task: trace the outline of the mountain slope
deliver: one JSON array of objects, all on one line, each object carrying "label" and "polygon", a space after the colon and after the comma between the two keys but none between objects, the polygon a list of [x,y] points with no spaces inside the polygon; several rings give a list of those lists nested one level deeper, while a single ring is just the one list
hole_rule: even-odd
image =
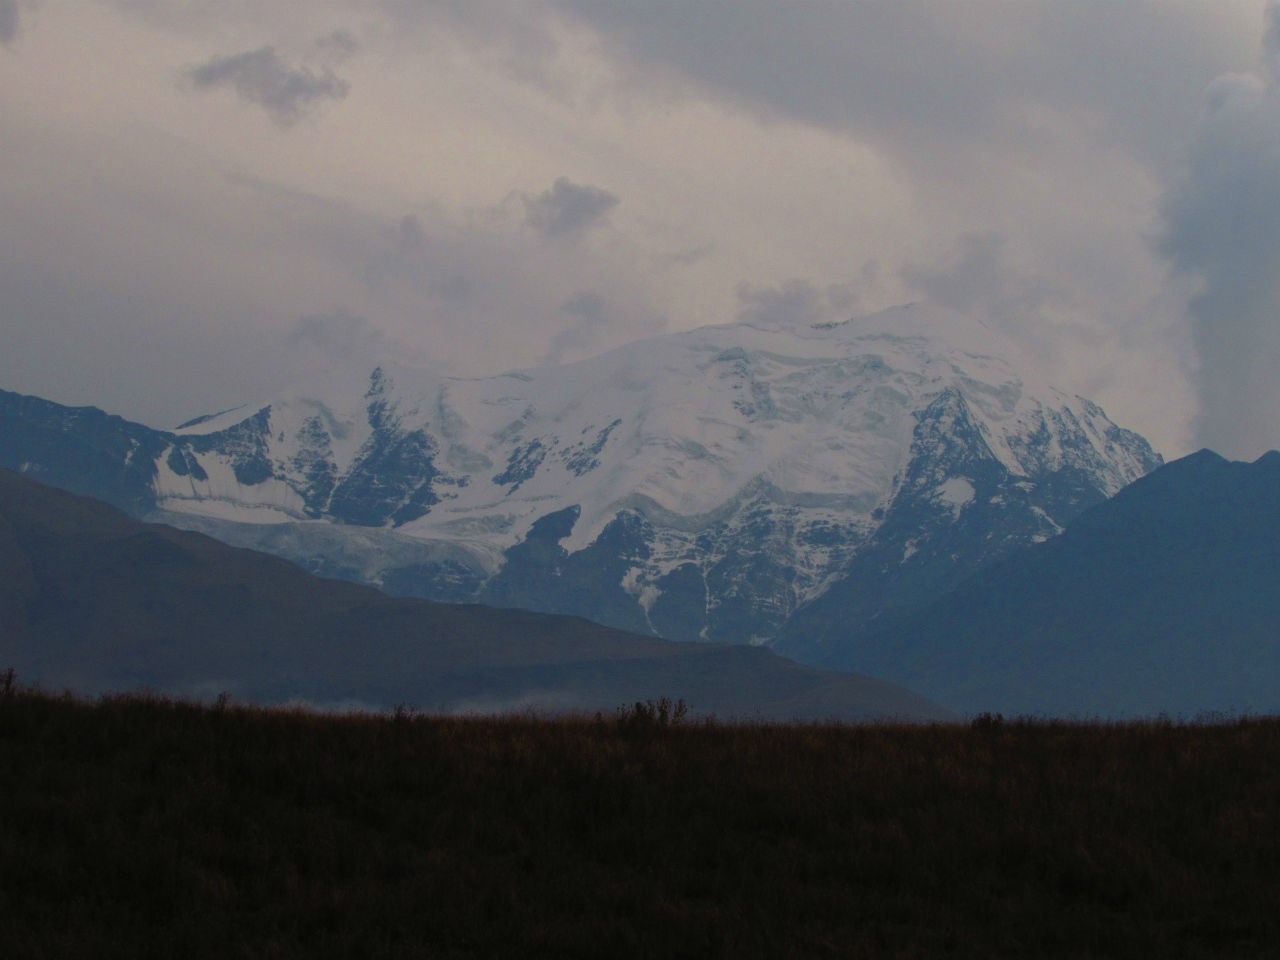
[{"label": "mountain slope", "polygon": [[27,680],[91,693],[147,686],[158,691],[208,697],[223,690],[240,699],[277,703],[300,698],[313,703],[382,707],[408,702],[425,709],[491,711],[529,706],[559,710],[610,710],[625,702],[667,696],[684,699],[698,712],[786,719],[940,718],[947,712],[904,690],[862,676],[808,669],[763,650],[677,643],[623,633],[576,618],[388,597],[371,588],[316,578],[276,557],[226,546],[202,535],[134,521],[106,504],[71,495],[0,470],[0,662]]},{"label": "mountain slope", "polygon": [[155,509],[156,460],[173,442],[168,434],[89,407],[70,408],[38,398],[0,390],[0,466],[38,477],[43,482],[107,502],[135,516]]},{"label": "mountain slope", "polygon": [[[385,364],[371,374],[339,370],[319,384],[148,437],[150,515],[243,545],[274,549],[313,571],[372,582],[394,592],[450,601],[471,600],[586,616],[628,630],[671,638],[782,645],[795,658],[822,659],[850,616],[868,625],[916,605],[1012,549],[1056,534],[1074,516],[1160,464],[1145,440],[1113,424],[1096,405],[1034,382],[1010,346],[983,325],[958,315],[912,306],[842,323],[790,326],[756,323],[711,327],[644,340],[576,364],[469,380]],[[48,476],[50,452],[14,448],[4,462]]]},{"label": "mountain slope", "polygon": [[1280,712],[1280,453],[1273,451],[1252,464],[1227,461],[1206,450],[1166,465],[1080,516],[1060,537],[1031,547],[978,573],[913,621],[866,639],[858,651],[830,659],[904,683],[965,710],[1113,716],[1166,713],[1190,716],[1207,711]]}]

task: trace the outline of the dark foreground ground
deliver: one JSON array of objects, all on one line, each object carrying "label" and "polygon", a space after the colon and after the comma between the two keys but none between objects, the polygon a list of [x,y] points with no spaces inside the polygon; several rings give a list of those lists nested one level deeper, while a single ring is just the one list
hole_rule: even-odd
[{"label": "dark foreground ground", "polygon": [[582,721],[314,715],[229,706],[211,708],[138,697],[86,702],[35,694],[0,682],[0,957],[48,957],[1274,957],[1280,935],[1280,720],[1256,719],[1220,724],[1079,725],[982,721],[966,726],[797,726],[685,724],[649,707]]}]

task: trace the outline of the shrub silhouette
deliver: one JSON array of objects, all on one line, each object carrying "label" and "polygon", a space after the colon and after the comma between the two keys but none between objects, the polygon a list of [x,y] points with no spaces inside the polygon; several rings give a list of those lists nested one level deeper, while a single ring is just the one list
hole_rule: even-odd
[{"label": "shrub silhouette", "polygon": [[641,733],[654,730],[665,730],[684,722],[688,715],[688,708],[683,699],[673,702],[670,698],[664,697],[657,700],[637,701],[629,708],[618,708],[617,725],[619,729],[629,733]]}]

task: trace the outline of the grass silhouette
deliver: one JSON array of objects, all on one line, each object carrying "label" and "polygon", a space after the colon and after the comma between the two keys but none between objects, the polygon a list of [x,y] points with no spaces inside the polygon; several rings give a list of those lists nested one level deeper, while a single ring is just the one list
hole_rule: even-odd
[{"label": "grass silhouette", "polygon": [[592,719],[454,718],[414,715],[327,715],[216,702],[211,707],[136,694],[89,701],[21,688],[10,675],[0,686],[0,955],[7,957],[1113,957],[1264,957],[1280,942],[1280,721],[1267,717],[1215,723],[1072,724],[982,718],[970,725],[784,725],[689,722],[681,704],[655,700]]}]

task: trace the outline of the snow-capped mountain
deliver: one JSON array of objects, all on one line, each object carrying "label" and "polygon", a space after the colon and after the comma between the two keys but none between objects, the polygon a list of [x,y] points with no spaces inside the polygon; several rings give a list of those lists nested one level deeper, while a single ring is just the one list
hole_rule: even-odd
[{"label": "snow-capped mountain", "polygon": [[[1161,463],[1144,439],[1113,424],[1095,404],[1035,381],[1007,342],[978,322],[930,308],[909,306],[842,323],[794,326],[734,324],[656,337],[581,362],[471,380],[386,363],[370,373],[341,371],[265,402],[231,410],[133,444],[129,459],[147,458],[155,515],[240,543],[275,550],[315,570],[376,582],[395,592],[578,614],[612,625],[674,638],[784,644],[796,657],[821,657],[824,617],[874,619],[955,583],[962,575],[1022,544],[1053,536],[1070,519]],[[785,627],[805,610],[816,611],[803,637]]]}]

